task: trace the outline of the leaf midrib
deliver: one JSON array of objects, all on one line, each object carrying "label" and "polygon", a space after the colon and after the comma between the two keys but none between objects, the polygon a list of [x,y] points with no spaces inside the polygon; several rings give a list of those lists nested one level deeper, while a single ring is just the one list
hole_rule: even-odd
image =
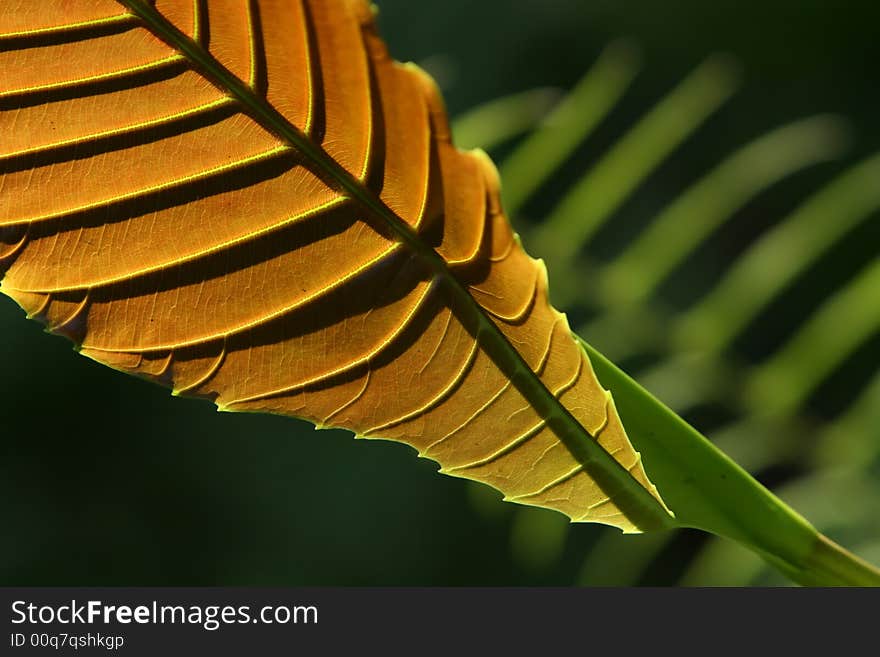
[{"label": "leaf midrib", "polygon": [[602,448],[594,438],[571,414],[531,369],[521,355],[454,275],[442,257],[370,190],[263,99],[221,64],[199,44],[183,33],[143,0],[117,0],[145,23],[155,35],[180,52],[197,68],[200,74],[241,103],[249,115],[264,128],[290,145],[323,174],[334,181],[372,216],[383,224],[431,270],[435,281],[447,288],[455,314],[486,353],[538,413],[576,459],[633,524],[645,531],[674,526],[674,520],[653,495],[636,480],[627,470]]}]

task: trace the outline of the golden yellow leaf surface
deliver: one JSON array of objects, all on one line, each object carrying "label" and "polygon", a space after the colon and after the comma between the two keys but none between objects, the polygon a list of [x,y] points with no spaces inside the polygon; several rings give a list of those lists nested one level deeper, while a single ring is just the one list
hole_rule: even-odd
[{"label": "golden yellow leaf surface", "polygon": [[[595,466],[555,429],[573,418],[658,505],[662,505],[622,427],[609,394],[601,387],[565,319],[549,303],[545,268],[524,252],[500,206],[497,173],[486,156],[454,149],[438,92],[424,72],[391,60],[375,29],[371,8],[361,0],[131,0],[5,1],[0,8],[0,260],[2,291],[54,331],[76,341],[84,355],[118,369],[158,381],[185,395],[210,398],[223,410],[272,412],[305,418],[320,426],[344,427],[361,436],[403,441],[442,465],[443,472],[488,483],[516,502],[554,508],[577,520],[602,522],[635,532],[640,526],[613,486],[595,477]],[[557,407],[535,404],[549,393]]]}]

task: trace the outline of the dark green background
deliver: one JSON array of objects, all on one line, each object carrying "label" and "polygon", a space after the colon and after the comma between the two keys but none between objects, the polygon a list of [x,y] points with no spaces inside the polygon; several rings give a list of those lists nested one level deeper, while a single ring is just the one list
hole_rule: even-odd
[{"label": "dark green background", "polygon": [[[165,390],[107,370],[75,355],[63,339],[46,336],[5,297],[0,300],[0,523],[0,584],[565,584],[574,582],[584,553],[604,527],[572,526],[562,555],[547,562],[530,560],[511,544],[512,512],[493,503],[475,504],[465,482],[436,475],[434,464],[417,458],[409,447],[353,440],[344,432],[314,432],[309,426],[281,418],[217,414],[210,404],[170,398]],[[501,95],[538,86],[571,87],[609,39],[628,35],[643,47],[647,67],[616,117],[603,129],[606,142],[710,52],[728,51],[743,63],[746,89],[624,207],[614,222],[624,233],[653,213],[705,167],[736,145],[786,120],[829,110],[851,116],[856,133],[855,155],[880,148],[876,118],[880,103],[878,4],[811,0],[746,2],[728,0],[672,2],[617,0],[380,0],[381,25],[395,58],[421,62],[439,76],[452,114]],[[596,155],[588,148],[573,158],[564,174],[527,208],[537,218]],[[665,564],[647,573],[645,583],[670,583],[696,543],[686,537],[674,544]],[[803,175],[765,203],[784,209],[815,182]],[[880,361],[876,339],[851,367],[863,381]],[[842,275],[878,251],[866,252],[853,242],[854,258],[837,258],[832,269]],[[879,237],[877,220],[859,242]],[[760,336],[750,346],[760,352]]]}]

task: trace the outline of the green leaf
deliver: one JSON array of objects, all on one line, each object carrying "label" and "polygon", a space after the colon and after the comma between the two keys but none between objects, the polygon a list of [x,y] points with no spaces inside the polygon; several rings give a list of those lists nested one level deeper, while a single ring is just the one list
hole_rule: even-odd
[{"label": "green leaf", "polygon": [[578,251],[604,224],[634,189],[669,155],[701,126],[735,91],[737,80],[735,68],[727,58],[716,57],[708,59],[645,116],[573,187],[529,237],[537,252],[559,266],[565,266],[574,258]]},{"label": "green leaf", "polygon": [[468,149],[478,148],[488,152],[511,139],[531,130],[541,121],[559,100],[560,91],[550,88],[540,88],[526,91],[490,101],[472,109],[455,119],[452,127],[455,141],[459,148]]},{"label": "green leaf", "polygon": [[698,528],[738,542],[758,553],[797,582],[814,585],[880,585],[880,571],[847,553],[824,537],[804,519],[781,501],[686,423],[591,347],[585,345],[601,382],[611,390],[629,430],[632,442],[651,465],[652,475],[664,492],[664,497],[676,512],[678,526]]},{"label": "green leaf", "polygon": [[501,165],[500,172],[505,185],[504,200],[507,211],[513,216],[521,209],[522,205],[554,172],[588,135],[592,132],[614,107],[626,91],[638,69],[638,56],[632,44],[620,41],[606,47],[590,70],[546,119]]},{"label": "green leaf", "polygon": [[836,117],[818,116],[793,123],[774,130],[740,149],[691,186],[653,220],[649,226],[612,262],[602,270],[598,293],[605,307],[610,308],[644,303],[664,279],[690,255],[694,253],[708,236],[757,194],[797,171],[838,156],[847,142],[842,121]]},{"label": "green leaf", "polygon": [[727,347],[743,328],[783,290],[848,232],[871,216],[880,206],[880,155],[875,155],[840,175],[829,185],[804,202],[796,211],[784,219],[743,254],[710,293],[698,304],[678,318],[671,332],[671,341],[680,349],[719,351]]}]

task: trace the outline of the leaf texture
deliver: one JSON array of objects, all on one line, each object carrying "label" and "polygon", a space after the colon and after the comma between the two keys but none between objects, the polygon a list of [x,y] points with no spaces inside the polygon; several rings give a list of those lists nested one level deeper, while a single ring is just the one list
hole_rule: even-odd
[{"label": "leaf texture", "polygon": [[440,464],[444,473],[489,483],[513,501],[556,509],[576,520],[607,523],[629,532],[660,526],[669,515],[628,440],[609,394],[601,387],[564,317],[549,304],[545,268],[525,253],[500,207],[498,177],[487,156],[455,150],[437,89],[420,69],[391,61],[375,29],[371,8],[360,0],[126,0],[55,0],[38,3],[12,0],[0,8],[0,260],[2,290],[53,332],[73,339],[83,354],[112,367],[166,384],[178,394],[212,399],[222,410],[271,412],[302,417],[321,427],[345,427],[364,437],[404,441]]}]

